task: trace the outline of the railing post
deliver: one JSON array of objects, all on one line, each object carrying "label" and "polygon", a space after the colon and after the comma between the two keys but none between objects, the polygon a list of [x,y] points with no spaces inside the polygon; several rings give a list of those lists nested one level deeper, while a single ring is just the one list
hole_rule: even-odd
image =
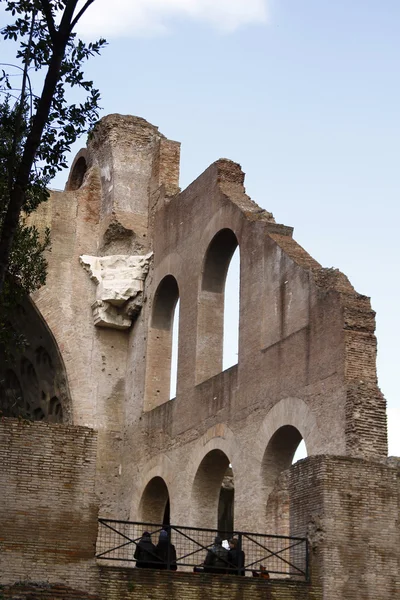
[{"label": "railing post", "polygon": [[170,570],[171,564],[170,547],[171,549],[171,529],[168,525],[167,529],[166,527],[168,544],[167,549],[167,570]]},{"label": "railing post", "polygon": [[[239,532],[238,537],[238,556],[240,557],[240,561],[241,560],[243,556],[242,551],[242,534],[243,533]],[[241,577],[241,575],[246,572],[244,571],[245,567],[244,560],[243,561],[243,565],[239,568],[238,573]]]}]

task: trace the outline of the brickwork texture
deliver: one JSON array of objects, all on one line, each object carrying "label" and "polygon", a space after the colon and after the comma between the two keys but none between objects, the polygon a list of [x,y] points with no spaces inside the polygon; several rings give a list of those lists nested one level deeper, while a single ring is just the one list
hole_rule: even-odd
[{"label": "brickwork texture", "polygon": [[[369,298],[359,294],[340,270],[324,268],[293,239],[293,228],[279,223],[246,195],[241,165],[223,158],[215,162],[183,191],[179,190],[179,144],[164,137],[155,126],[138,117],[110,115],[97,123],[86,148],[77,155],[65,192],[56,192],[30,218],[40,228],[51,227],[52,239],[47,283],[32,298],[54,337],[68,391],[64,425],[6,420],[0,423],[1,495],[0,565],[1,583],[47,581],[109,598],[218,598],[228,593],[237,598],[322,598],[326,600],[382,600],[396,597],[399,549],[398,466],[387,462],[386,404],[377,384],[375,318]],[[234,529],[309,536],[312,549],[312,585],[231,581],[194,576],[101,569],[101,581],[94,560],[98,505],[102,517],[138,521],[148,518],[161,523],[169,501],[171,523],[217,528],[219,494],[227,466],[232,465],[234,488]],[[92,312],[97,286],[80,264],[81,256],[152,255],[139,307],[129,301],[122,307],[133,320],[129,330],[94,326]],[[226,274],[235,248],[240,252],[240,291],[238,364],[223,372],[222,359]],[[169,399],[174,311],[179,298],[180,304],[176,398]],[[300,439],[305,441],[308,459],[290,467]]]},{"label": "brickwork texture", "polygon": [[400,532],[399,525],[400,503],[400,463],[370,462],[365,460],[347,457],[317,456],[298,462],[289,470],[289,482],[291,530],[293,534],[306,531],[310,544],[311,577],[313,582],[319,582],[323,589],[323,600],[391,600],[399,597],[400,587]]},{"label": "brickwork texture", "polygon": [[15,419],[2,419],[0,423],[0,488],[1,492],[0,513],[0,583],[4,584],[27,580],[69,584],[82,589],[89,589],[92,583],[91,569],[94,565],[94,554],[97,532],[98,505],[94,491],[96,460],[96,433],[86,428],[19,421]]}]

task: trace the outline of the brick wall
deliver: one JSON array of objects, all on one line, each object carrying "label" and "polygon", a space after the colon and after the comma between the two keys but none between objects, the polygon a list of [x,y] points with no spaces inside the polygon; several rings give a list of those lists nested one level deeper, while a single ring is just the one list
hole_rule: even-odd
[{"label": "brick wall", "polygon": [[25,583],[12,586],[0,587],[0,600],[11,600],[164,600],[168,598],[172,600],[220,600],[224,598],[231,598],[237,600],[320,600],[321,596],[307,584],[297,582],[259,581],[255,579],[226,576],[215,576],[208,574],[174,573],[149,570],[114,568],[100,568],[101,589],[98,595],[94,595],[62,585],[29,584]]},{"label": "brick wall", "polygon": [[38,584],[26,582],[22,582],[8,586],[0,586],[0,600],[99,600],[99,597],[89,593],[60,584],[52,584],[40,583]]},{"label": "brick wall", "polygon": [[400,537],[399,520],[400,498],[399,490],[400,474],[399,465],[347,457],[315,456],[296,463],[291,469],[289,476],[289,487],[291,506],[291,535],[307,530],[310,543],[311,561],[311,577],[314,586],[321,582],[324,600],[387,600],[397,598],[400,584]]},{"label": "brick wall", "polygon": [[207,574],[198,574],[178,572],[173,573],[148,570],[113,568],[102,568],[100,571],[102,600],[163,600],[167,598],[171,600],[220,600],[224,598],[231,598],[237,600],[319,600],[320,596],[316,590],[307,584],[298,582],[276,582],[229,576],[218,576]]},{"label": "brick wall", "polygon": [[96,433],[91,429],[38,422],[34,423],[15,419],[3,419],[0,424],[0,583],[4,584],[27,580],[57,582],[88,590],[95,584],[94,552],[97,533],[97,503],[94,491],[96,452]]}]

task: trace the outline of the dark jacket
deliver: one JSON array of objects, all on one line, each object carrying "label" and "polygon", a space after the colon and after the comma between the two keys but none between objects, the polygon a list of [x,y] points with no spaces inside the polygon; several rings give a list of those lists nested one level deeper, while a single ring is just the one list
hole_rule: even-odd
[{"label": "dark jacket", "polygon": [[204,572],[222,573],[226,573],[228,568],[228,551],[221,545],[214,544],[208,552],[205,559],[204,564]]},{"label": "dark jacket", "polygon": [[160,562],[155,545],[151,541],[150,536],[143,536],[137,545],[135,550],[134,557],[136,560],[136,566],[139,568],[159,568],[159,562]]},{"label": "dark jacket", "polygon": [[230,574],[245,575],[244,567],[245,561],[245,555],[243,551],[236,548],[233,548],[228,551],[229,570]]},{"label": "dark jacket", "polygon": [[156,547],[158,556],[162,564],[157,568],[168,569],[168,561],[170,570],[177,571],[176,556],[176,551],[175,546],[166,539],[160,539]]}]

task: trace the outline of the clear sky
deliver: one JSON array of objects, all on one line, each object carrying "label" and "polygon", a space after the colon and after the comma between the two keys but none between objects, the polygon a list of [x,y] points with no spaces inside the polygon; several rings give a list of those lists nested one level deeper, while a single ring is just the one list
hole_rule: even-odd
[{"label": "clear sky", "polygon": [[[400,61],[400,0],[185,0],[95,0],[80,31],[89,39],[103,34],[110,42],[100,57],[89,62],[87,72],[101,90],[102,115],[115,112],[142,116],[157,126],[168,137],[182,142],[181,187],[185,187],[213,161],[223,156],[239,162],[246,173],[246,191],[261,206],[273,212],[277,221],[295,227],[294,238],[324,266],[341,268],[359,292],[371,296],[373,308],[377,311],[378,363],[379,384],[389,403],[390,453],[400,455],[399,341],[400,337],[399,219]],[[55,187],[64,187],[66,173],[56,180]]]}]

